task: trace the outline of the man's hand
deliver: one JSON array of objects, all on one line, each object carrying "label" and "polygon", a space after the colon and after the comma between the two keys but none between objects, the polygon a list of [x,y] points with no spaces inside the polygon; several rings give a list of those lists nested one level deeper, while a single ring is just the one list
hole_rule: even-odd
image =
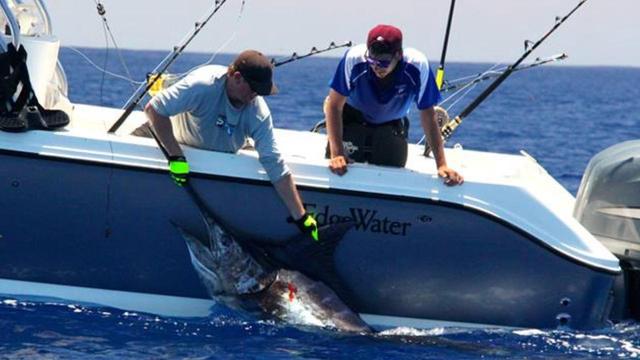
[{"label": "man's hand", "polygon": [[347,165],[352,162],[348,157],[344,155],[343,142],[343,119],[342,112],[346,103],[347,97],[339,93],[333,89],[330,89],[329,94],[325,101],[323,109],[325,113],[327,137],[330,147],[330,159],[329,168],[332,173],[342,176],[347,172]]},{"label": "man's hand", "polygon": [[170,174],[172,179],[177,185],[181,187],[185,185],[188,181],[189,167],[187,160],[184,156],[171,156],[169,159],[169,164]]},{"label": "man's hand", "polygon": [[464,181],[463,177],[458,173],[454,170],[445,165],[438,168],[438,175],[444,179],[444,183],[448,186],[461,185]]},{"label": "man's hand", "polygon": [[296,225],[302,233],[307,234],[312,237],[314,241],[319,241],[318,232],[318,226],[316,221],[313,216],[305,212],[299,219],[295,220],[293,218],[289,217],[287,221]]},{"label": "man's hand", "polygon": [[329,167],[332,173],[342,176],[343,175],[347,172],[347,165],[354,162],[354,161],[346,156],[340,155],[339,156],[335,156],[330,159]]}]

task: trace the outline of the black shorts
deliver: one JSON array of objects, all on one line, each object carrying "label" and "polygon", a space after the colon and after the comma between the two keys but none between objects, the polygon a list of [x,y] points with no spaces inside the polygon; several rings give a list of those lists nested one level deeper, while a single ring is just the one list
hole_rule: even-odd
[{"label": "black shorts", "polygon": [[[343,142],[346,156],[357,162],[367,162],[373,164],[400,167],[404,167],[406,163],[408,154],[408,145],[407,140],[408,134],[409,122],[407,118],[397,119],[381,124],[371,124],[366,121],[363,114],[358,110],[345,103],[342,116],[343,120]],[[330,158],[329,144],[327,144],[325,156]]]}]

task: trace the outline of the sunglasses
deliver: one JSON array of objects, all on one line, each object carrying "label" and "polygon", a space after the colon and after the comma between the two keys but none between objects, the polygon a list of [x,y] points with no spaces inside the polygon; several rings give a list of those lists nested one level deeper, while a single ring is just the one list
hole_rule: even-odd
[{"label": "sunglasses", "polygon": [[367,63],[376,67],[380,68],[385,69],[389,67],[393,61],[393,57],[389,59],[386,60],[378,59],[371,57],[367,52],[366,57],[366,59]]}]

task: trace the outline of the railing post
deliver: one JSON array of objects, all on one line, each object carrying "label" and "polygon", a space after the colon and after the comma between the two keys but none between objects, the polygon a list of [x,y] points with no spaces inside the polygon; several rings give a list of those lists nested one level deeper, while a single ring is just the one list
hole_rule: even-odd
[{"label": "railing post", "polygon": [[[15,17],[9,5],[6,0],[0,0],[0,5],[8,21],[11,32],[13,39],[13,43],[16,48],[18,48],[20,44],[20,29]],[[5,29],[0,29],[2,32]],[[6,45],[5,48],[6,50]]]}]

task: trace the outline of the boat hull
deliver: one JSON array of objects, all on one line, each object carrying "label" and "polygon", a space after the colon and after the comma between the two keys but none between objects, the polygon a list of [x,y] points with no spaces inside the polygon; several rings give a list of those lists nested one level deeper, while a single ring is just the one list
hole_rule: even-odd
[{"label": "boat hull", "polygon": [[[300,186],[307,209],[315,213],[320,223],[352,220],[357,225],[345,235],[336,249],[333,265],[344,287],[339,295],[358,313],[397,319],[426,319],[450,322],[515,327],[552,328],[562,324],[577,328],[595,328],[605,324],[611,301],[610,290],[618,274],[586,265],[557,252],[529,234],[490,214],[457,204],[434,200],[337,189]],[[197,210],[183,190],[172,184],[163,170],[59,158],[3,150],[0,155],[4,169],[11,169],[11,173],[3,173],[0,206],[4,209],[0,225],[0,279],[189,298],[206,299],[207,295],[191,264],[186,246],[170,222],[174,220],[197,235],[206,233]],[[276,244],[295,235],[298,229],[285,222],[287,213],[270,183],[266,181],[195,173],[192,179],[193,185],[224,222],[244,236],[251,237],[262,234],[260,241]]]}]

